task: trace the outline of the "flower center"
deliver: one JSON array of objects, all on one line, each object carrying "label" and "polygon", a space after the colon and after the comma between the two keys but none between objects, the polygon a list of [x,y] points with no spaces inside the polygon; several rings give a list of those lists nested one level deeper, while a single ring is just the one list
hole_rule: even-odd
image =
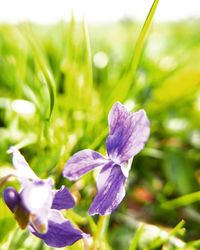
[{"label": "flower center", "polygon": [[49,197],[49,191],[50,191],[48,187],[44,185],[38,186],[36,186],[29,191],[29,194],[27,198],[29,206],[34,210],[38,210],[44,207],[44,203],[46,203]]}]

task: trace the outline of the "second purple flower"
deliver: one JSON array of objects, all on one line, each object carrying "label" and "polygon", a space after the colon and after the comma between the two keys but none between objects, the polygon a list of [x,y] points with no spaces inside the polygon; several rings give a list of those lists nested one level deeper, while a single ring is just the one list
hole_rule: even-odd
[{"label": "second purple flower", "polygon": [[106,141],[107,157],[102,156],[100,153],[89,149],[82,150],[72,156],[67,162],[62,175],[70,180],[76,180],[96,167],[102,167],[97,179],[97,184],[98,192],[93,201],[89,209],[90,215],[98,214],[103,215],[109,214],[115,210],[125,196],[125,185],[132,162],[133,157],[142,150],[150,134],[149,122],[144,109],[134,113],[129,112],[125,106],[118,102],[113,105],[113,106],[109,113],[108,118],[109,129],[110,129],[108,137]]}]

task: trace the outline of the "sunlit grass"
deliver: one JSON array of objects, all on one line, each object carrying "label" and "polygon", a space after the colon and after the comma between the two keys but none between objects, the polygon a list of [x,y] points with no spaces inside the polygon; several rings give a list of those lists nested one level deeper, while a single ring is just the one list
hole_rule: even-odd
[{"label": "sunlit grass", "polygon": [[[199,249],[199,194],[200,174],[199,165],[200,157],[199,150],[200,140],[197,135],[200,127],[199,98],[200,94],[199,81],[200,73],[199,21],[194,22],[154,25],[149,33],[151,14],[142,34],[139,32],[142,26],[128,21],[104,26],[86,26],[85,22],[79,24],[72,18],[68,24],[62,22],[54,26],[44,27],[31,24],[5,25],[0,25],[0,132],[1,140],[0,177],[5,176],[11,167],[11,157],[6,153],[10,145],[17,145],[21,150],[36,173],[42,178],[53,177],[58,188],[63,184],[68,186],[76,199],[77,203],[75,210],[66,212],[66,216],[94,237],[86,243],[85,249],[99,247],[100,250],[109,249],[159,249]],[[95,174],[90,173],[74,184],[62,178],[62,171],[64,164],[71,154],[84,148],[98,149],[101,153],[105,154],[105,139],[107,135],[107,112],[114,101],[118,99],[125,102],[132,110],[145,108],[151,123],[151,134],[150,139],[144,151],[134,159],[127,188],[127,195],[122,204],[110,218],[90,218],[86,212],[95,193]],[[11,214],[0,198],[0,249],[35,249],[42,250],[50,249],[34,237],[18,229]],[[108,59],[103,67],[99,67],[94,58],[99,53]],[[83,242],[79,243],[67,249],[83,249]],[[20,112],[19,99],[27,108]],[[6,185],[18,185],[13,178]],[[147,30],[149,35],[147,40],[145,40]],[[32,114],[24,112],[29,109]]]}]

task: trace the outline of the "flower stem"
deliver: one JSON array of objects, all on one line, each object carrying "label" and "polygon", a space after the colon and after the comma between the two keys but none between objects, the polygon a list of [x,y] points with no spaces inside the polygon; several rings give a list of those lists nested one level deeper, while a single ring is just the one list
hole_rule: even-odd
[{"label": "flower stem", "polygon": [[99,219],[97,226],[96,233],[95,231],[92,247],[91,245],[91,250],[100,250],[104,249],[109,250],[111,249],[107,241],[106,236],[109,223],[110,216],[100,216]]}]

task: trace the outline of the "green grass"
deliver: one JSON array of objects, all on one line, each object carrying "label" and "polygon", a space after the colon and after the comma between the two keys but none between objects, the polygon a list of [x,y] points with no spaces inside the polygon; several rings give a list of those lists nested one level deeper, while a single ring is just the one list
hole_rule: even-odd
[{"label": "green grass", "polygon": [[[0,178],[9,172],[12,166],[10,155],[6,153],[10,144],[18,146],[36,173],[42,178],[53,177],[57,188],[66,184],[77,198],[77,205],[73,212],[69,212],[65,214],[84,230],[92,235],[91,249],[99,248],[100,250],[115,249],[182,249],[199,249],[200,245],[199,241],[200,221],[199,213],[200,155],[200,72],[199,21],[192,21],[169,24],[154,24],[141,48],[137,48],[137,40],[142,24],[125,21],[104,26],[86,26],[84,22],[78,25],[73,18],[70,23],[59,23],[53,26],[40,26],[32,24],[9,25],[4,23],[0,25],[0,149]],[[115,100],[120,100],[131,107],[133,111],[145,108],[151,124],[151,134],[147,146],[134,160],[127,185],[127,195],[117,211],[108,218],[88,218],[87,210],[96,191],[94,174],[90,173],[83,177],[78,185],[65,180],[62,176],[63,165],[73,153],[85,148],[96,149],[105,155],[105,140],[108,132],[107,119],[108,110]],[[0,249],[32,249],[45,250],[50,249],[33,236],[18,229],[13,217],[0,197]],[[17,99],[29,100],[35,107],[35,114],[27,116],[13,110],[13,102]],[[97,51],[103,51],[109,59],[108,64],[103,68],[97,67],[92,60]],[[84,249],[82,243],[78,243],[72,247],[66,249]],[[6,185],[18,186],[17,181],[11,179]]]}]

